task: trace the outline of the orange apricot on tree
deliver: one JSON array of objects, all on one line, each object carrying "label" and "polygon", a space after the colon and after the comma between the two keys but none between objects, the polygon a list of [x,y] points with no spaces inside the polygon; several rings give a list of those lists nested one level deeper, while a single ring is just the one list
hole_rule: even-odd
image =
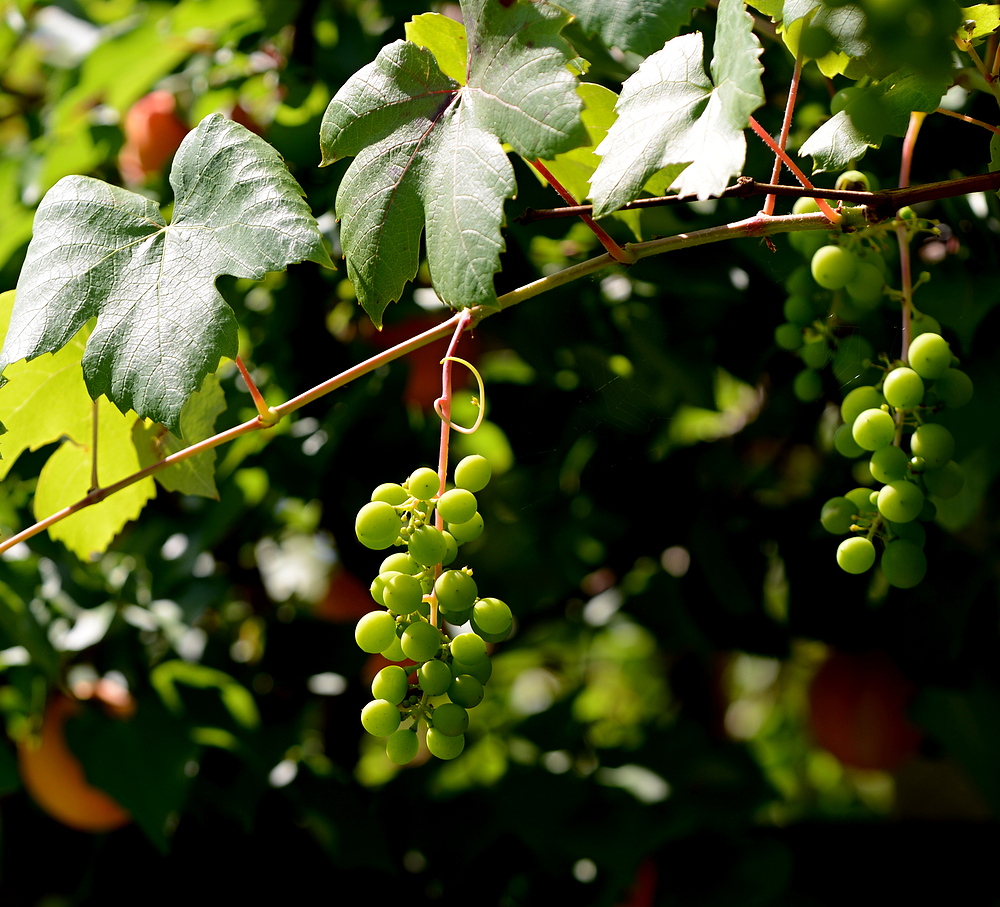
[{"label": "orange apricot on tree", "polygon": [[130,814],[105,792],[89,783],[79,760],[69,748],[65,734],[65,722],[82,709],[81,703],[59,692],[51,698],[46,707],[39,739],[20,741],[18,748],[18,760],[21,777],[27,791],[41,808],[53,818],[74,829],[95,833],[108,832],[125,825],[131,820]]}]

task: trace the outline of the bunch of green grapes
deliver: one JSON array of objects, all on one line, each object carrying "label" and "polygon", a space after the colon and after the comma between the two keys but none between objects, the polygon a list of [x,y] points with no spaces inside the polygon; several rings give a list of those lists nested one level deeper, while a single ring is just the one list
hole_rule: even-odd
[{"label": "bunch of green grapes", "polygon": [[[463,751],[470,710],[484,700],[484,686],[493,672],[486,645],[504,640],[512,630],[512,610],[498,598],[481,598],[470,567],[452,568],[460,545],[478,537],[484,529],[475,493],[485,487],[492,476],[488,460],[475,454],[460,461],[454,469],[454,487],[439,494],[438,472],[426,466],[416,469],[403,484],[387,483],[377,487],[356,518],[356,535],[363,545],[380,551],[395,546],[404,549],[386,556],[370,589],[374,601],[385,609],[368,612],[358,623],[354,637],[362,651],[382,654],[391,664],[378,672],[372,683],[373,700],[362,709],[361,724],[373,736],[386,737],[386,756],[400,766],[411,761],[419,750],[419,723],[426,724],[426,747],[436,758],[453,759]],[[444,629],[445,622],[457,628],[469,623],[471,630],[450,637]],[[417,663],[404,668],[405,661]]]},{"label": "bunch of green grapes", "polygon": [[971,379],[960,369],[947,341],[939,333],[925,332],[913,339],[908,350],[908,365],[897,363],[886,371],[879,385],[856,387],[845,396],[840,409],[844,422],[835,435],[834,444],[838,451],[849,458],[868,454],[870,474],[881,485],[877,490],[861,487],[827,501],[822,508],[821,523],[831,534],[852,534],[839,545],[836,561],[847,573],[862,574],[872,567],[876,559],[876,539],[882,544],[881,569],[891,586],[910,589],[923,579],[927,566],[924,550],[925,532],[919,521],[933,520],[936,514],[935,499],[953,498],[963,486],[962,468],[954,461],[955,441],[949,429],[931,419],[941,411],[967,404],[974,393]]}]

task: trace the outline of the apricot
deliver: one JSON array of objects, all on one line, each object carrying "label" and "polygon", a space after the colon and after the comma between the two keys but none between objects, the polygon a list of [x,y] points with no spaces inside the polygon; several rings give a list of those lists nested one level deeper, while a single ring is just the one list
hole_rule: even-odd
[{"label": "apricot", "polygon": [[21,777],[26,789],[39,806],[54,819],[74,829],[95,833],[109,832],[126,824],[131,820],[130,814],[105,792],[89,783],[79,760],[69,748],[65,735],[65,722],[83,708],[78,701],[57,692],[46,706],[39,740],[23,740],[18,747],[18,759]]}]

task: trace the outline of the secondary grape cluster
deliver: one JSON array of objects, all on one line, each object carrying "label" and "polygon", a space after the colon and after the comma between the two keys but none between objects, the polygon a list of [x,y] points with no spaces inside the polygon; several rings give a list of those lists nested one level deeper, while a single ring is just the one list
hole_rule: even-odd
[{"label": "secondary grape cluster", "polygon": [[959,368],[948,343],[939,333],[925,332],[911,340],[906,363],[891,363],[879,384],[856,387],[842,401],[841,412],[844,422],[834,437],[835,448],[848,458],[868,454],[870,472],[881,488],[860,487],[827,501],[822,508],[821,523],[831,534],[852,534],[838,545],[837,562],[847,573],[860,574],[870,569],[876,561],[876,539],[882,545],[881,569],[888,583],[899,588],[912,588],[922,580],[928,567],[924,551],[925,531],[920,521],[933,520],[936,514],[934,499],[947,499],[957,494],[963,485],[962,468],[954,461],[955,441],[949,429],[932,419],[945,409],[966,405],[973,395],[973,383],[966,373]]},{"label": "secondary grape cluster", "polygon": [[[355,526],[359,542],[372,549],[403,548],[385,558],[370,588],[374,601],[386,609],[369,611],[358,623],[355,636],[359,648],[368,653],[381,653],[391,664],[381,669],[372,681],[373,700],[362,709],[361,724],[370,735],[386,738],[386,754],[392,762],[404,766],[418,754],[420,723],[426,725],[426,746],[433,756],[451,760],[463,751],[470,710],[481,703],[492,669],[486,645],[504,640],[512,628],[512,610],[499,598],[481,598],[470,567],[452,568],[460,545],[478,537],[484,529],[475,493],[486,487],[491,477],[490,463],[477,454],[460,461],[454,469],[454,487],[439,494],[439,474],[429,467],[418,467],[403,484],[387,483],[378,486],[358,513]],[[442,628],[446,623],[456,628],[468,624],[470,629],[450,637]]]}]

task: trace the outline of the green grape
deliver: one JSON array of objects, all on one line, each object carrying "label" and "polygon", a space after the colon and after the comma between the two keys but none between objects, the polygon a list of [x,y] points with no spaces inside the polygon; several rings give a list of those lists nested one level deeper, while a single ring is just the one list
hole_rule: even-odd
[{"label": "green grape", "polygon": [[796,325],[803,326],[810,324],[816,318],[816,313],[810,299],[800,295],[791,295],[786,300],[783,307],[783,313],[785,318]]},{"label": "green grape", "polygon": [[496,598],[484,598],[475,603],[473,611],[475,621],[479,629],[491,635],[508,633],[512,625],[512,615],[511,610],[507,604]]},{"label": "green grape", "polygon": [[948,368],[941,376],[934,381],[933,389],[939,398],[946,406],[956,408],[966,405],[971,399],[973,395],[973,383],[965,372],[954,368]]},{"label": "green grape", "polygon": [[482,517],[477,511],[474,516],[469,520],[461,523],[447,523],[448,530],[455,539],[458,544],[464,544],[477,538],[481,535],[484,527],[484,522]]},{"label": "green grape", "polygon": [[421,665],[416,672],[419,685],[423,692],[432,697],[444,694],[448,689],[453,679],[451,668],[445,662],[435,657]]},{"label": "green grape", "polygon": [[881,409],[869,409],[862,412],[854,421],[852,429],[853,438],[863,449],[873,451],[892,443],[895,433],[896,425],[891,415]]},{"label": "green grape", "polygon": [[898,588],[911,588],[919,584],[926,574],[927,564],[926,557],[922,549],[914,542],[904,539],[899,539],[888,544],[883,552],[880,565],[883,573],[890,584]]},{"label": "green grape", "polygon": [[946,499],[953,497],[959,493],[964,483],[964,479],[961,466],[952,460],[938,468],[926,472],[923,477],[925,486],[928,492],[939,498]]},{"label": "green grape", "polygon": [[442,734],[433,727],[428,729],[426,739],[427,747],[431,754],[440,759],[449,760],[457,757],[464,750],[464,735],[450,737]]},{"label": "green grape", "polygon": [[818,213],[820,210],[819,206],[814,198],[802,196],[796,199],[791,210],[793,214],[803,214]]},{"label": "green grape", "polygon": [[467,710],[459,704],[452,702],[446,702],[434,707],[432,714],[433,727],[446,736],[455,737],[465,733],[468,727],[469,719]]},{"label": "green grape", "polygon": [[942,377],[952,365],[952,355],[949,344],[939,334],[928,332],[915,337],[911,342],[908,353],[909,365],[924,379],[936,379]]},{"label": "green grape", "polygon": [[420,500],[429,501],[437,494],[440,487],[440,482],[436,471],[428,467],[420,467],[411,474],[405,483],[410,495]]},{"label": "green grape", "polygon": [[405,489],[397,483],[383,483],[374,490],[371,496],[371,502],[383,502],[395,506],[401,505],[407,501],[409,495]]},{"label": "green grape", "polygon": [[473,610],[471,606],[467,608],[459,610],[442,611],[444,618],[452,625],[456,627],[460,627],[469,621]]},{"label": "green grape", "polygon": [[828,243],[827,233],[823,231],[811,230],[807,231],[799,231],[787,233],[789,245],[805,259],[811,260],[815,253]]},{"label": "green grape", "polygon": [[836,497],[828,500],[822,508],[820,521],[824,529],[832,534],[841,535],[848,533],[853,525],[856,508],[853,502],[845,497]]},{"label": "green grape", "polygon": [[512,626],[507,627],[503,632],[491,633],[485,631],[478,625],[474,610],[470,614],[469,622],[473,632],[480,636],[485,642],[492,643],[496,643],[504,641],[510,634]]},{"label": "green grape", "polygon": [[399,536],[402,525],[400,517],[392,505],[383,501],[376,501],[365,504],[360,510],[356,519],[356,534],[359,541],[366,547],[377,550],[390,547]]},{"label": "green grape", "polygon": [[846,395],[841,405],[841,416],[846,424],[851,425],[862,412],[869,409],[879,409],[885,401],[883,396],[875,387],[867,385],[855,388]]},{"label": "green grape", "polygon": [[385,606],[384,595],[385,584],[391,577],[395,575],[396,571],[388,571],[378,575],[372,582],[370,586],[370,592],[374,600],[380,605]]},{"label": "green grape", "polygon": [[453,658],[450,668],[453,678],[462,674],[468,674],[478,679],[481,683],[486,684],[492,675],[492,662],[488,657],[483,660],[474,664],[466,664]]},{"label": "green grape", "polygon": [[832,98],[830,102],[830,112],[834,115],[844,110],[853,99],[858,97],[861,93],[861,89],[852,86],[848,86],[838,91]]},{"label": "green grape", "polygon": [[386,754],[390,761],[398,765],[406,765],[414,759],[419,749],[419,739],[414,729],[406,728],[395,731],[386,742]]},{"label": "green grape", "polygon": [[813,277],[820,286],[831,290],[843,288],[855,275],[858,263],[858,258],[853,252],[841,246],[833,245],[826,245],[818,250],[812,258],[810,265]]},{"label": "green grape", "polygon": [[801,295],[811,299],[818,289],[818,287],[812,277],[808,265],[801,265],[794,269],[785,281],[785,287],[789,294]]},{"label": "green grape", "polygon": [[876,552],[874,546],[869,539],[858,537],[852,537],[841,542],[837,551],[837,563],[846,573],[859,574],[866,572],[874,564]]},{"label": "green grape", "polygon": [[868,178],[863,172],[856,170],[848,170],[839,175],[834,186],[836,190],[860,191],[870,191],[870,184]]},{"label": "green grape", "polygon": [[922,548],[926,542],[926,531],[918,521],[913,521],[906,523],[895,523],[887,521],[889,530],[890,530],[893,538],[904,539],[913,543]]},{"label": "green grape", "polygon": [[401,715],[396,705],[388,701],[377,699],[365,705],[361,713],[361,722],[365,730],[374,737],[386,737],[396,732],[401,720]]},{"label": "green grape", "polygon": [[389,647],[396,638],[396,624],[394,616],[386,611],[371,611],[363,616],[358,622],[355,632],[356,643],[362,651],[372,654],[382,652]]},{"label": "green grape", "polygon": [[905,523],[914,520],[920,514],[924,501],[924,494],[916,484],[906,481],[895,481],[884,486],[878,493],[878,510],[887,519],[896,523]]},{"label": "green grape", "polygon": [[381,654],[387,661],[398,663],[408,660],[402,649],[401,640],[399,636],[395,636],[389,646],[381,650]]},{"label": "green grape", "polygon": [[401,638],[402,650],[407,657],[418,663],[429,661],[438,654],[443,640],[440,630],[423,620],[416,620],[404,629]]},{"label": "green grape", "polygon": [[397,614],[408,614],[416,610],[420,606],[423,595],[423,590],[420,580],[414,576],[402,573],[394,573],[384,584],[382,593],[383,597],[383,604],[391,611]]},{"label": "green grape", "polygon": [[855,513],[860,516],[865,514],[874,512],[877,508],[871,503],[872,489],[864,487],[859,487],[847,492],[845,495],[854,504],[856,509]]},{"label": "green grape", "polygon": [[446,612],[455,612],[469,609],[474,605],[478,594],[478,589],[474,579],[469,573],[459,570],[448,570],[442,572],[435,583],[434,588],[440,607]]},{"label": "green grape", "polygon": [[830,360],[830,348],[825,338],[818,338],[806,342],[800,351],[800,355],[805,365],[810,368],[815,369],[820,369]]},{"label": "green grape", "polygon": [[481,637],[474,633],[465,633],[455,636],[451,641],[451,652],[454,659],[467,664],[475,664],[487,658],[486,644]]},{"label": "green grape", "polygon": [[447,523],[463,523],[472,518],[477,511],[478,503],[474,494],[466,489],[455,488],[445,492],[439,499],[437,503],[438,512]]},{"label": "green grape", "polygon": [[457,556],[458,550],[458,544],[453,535],[447,531],[443,531],[442,534],[445,540],[446,546],[445,553],[440,563],[444,566],[451,564]]},{"label": "green grape", "polygon": [[931,333],[940,334],[941,330],[940,323],[933,317],[924,313],[914,311],[911,321],[911,337],[914,338],[925,333]]},{"label": "green grape", "polygon": [[424,568],[418,564],[405,552],[397,552],[386,557],[383,561],[379,569],[379,573],[396,572],[412,575],[419,574]]},{"label": "green grape", "polygon": [[843,386],[871,384],[871,378],[874,374],[871,364],[873,350],[870,343],[859,334],[853,334],[841,339],[833,356],[832,368],[836,381]]},{"label": "green grape", "polygon": [[466,709],[474,708],[481,703],[485,695],[483,684],[473,676],[466,674],[460,674],[453,679],[447,691],[449,699],[454,703]]},{"label": "green grape", "polygon": [[924,394],[924,383],[919,374],[911,368],[899,367],[889,372],[883,384],[883,393],[887,402],[892,406],[899,409],[912,409],[922,402]]},{"label": "green grape", "polygon": [[442,562],[447,550],[447,543],[441,531],[434,527],[425,525],[414,530],[408,540],[408,548],[410,556],[419,564],[426,566],[433,566]]},{"label": "green grape", "polygon": [[785,323],[779,325],[775,328],[774,337],[776,345],[780,348],[791,352],[800,349],[803,345],[804,341],[801,327],[793,323]]},{"label": "green grape", "polygon": [[873,477],[879,482],[886,483],[900,480],[907,476],[909,459],[905,451],[894,445],[890,444],[873,452],[870,461],[870,470]]},{"label": "green grape", "polygon": [[869,261],[860,260],[854,276],[845,284],[845,288],[853,301],[866,309],[872,308],[879,303],[883,295],[883,289],[885,282],[881,269]]},{"label": "green grape", "polygon": [[926,469],[937,469],[943,466],[952,458],[955,448],[954,438],[949,430],[942,425],[934,423],[929,423],[920,426],[915,430],[910,440],[910,445],[912,454],[923,459]]},{"label": "green grape", "polygon": [[407,671],[397,665],[391,665],[381,669],[376,675],[372,682],[371,690],[374,698],[384,700],[396,705],[402,702],[408,694],[409,686]]},{"label": "green grape", "polygon": [[483,456],[477,454],[465,457],[457,464],[454,470],[455,486],[474,492],[484,489],[491,479],[491,467],[489,461]]},{"label": "green grape", "polygon": [[854,440],[852,432],[852,426],[843,423],[836,431],[834,437],[834,447],[843,457],[851,459],[855,458],[866,452]]},{"label": "green grape", "polygon": [[809,403],[820,399],[823,393],[821,377],[817,371],[808,368],[798,372],[793,381],[793,392],[796,398],[802,402]]},{"label": "green grape", "polygon": [[926,499],[919,515],[919,519],[928,522],[936,519],[937,511],[936,505],[930,499]]}]

